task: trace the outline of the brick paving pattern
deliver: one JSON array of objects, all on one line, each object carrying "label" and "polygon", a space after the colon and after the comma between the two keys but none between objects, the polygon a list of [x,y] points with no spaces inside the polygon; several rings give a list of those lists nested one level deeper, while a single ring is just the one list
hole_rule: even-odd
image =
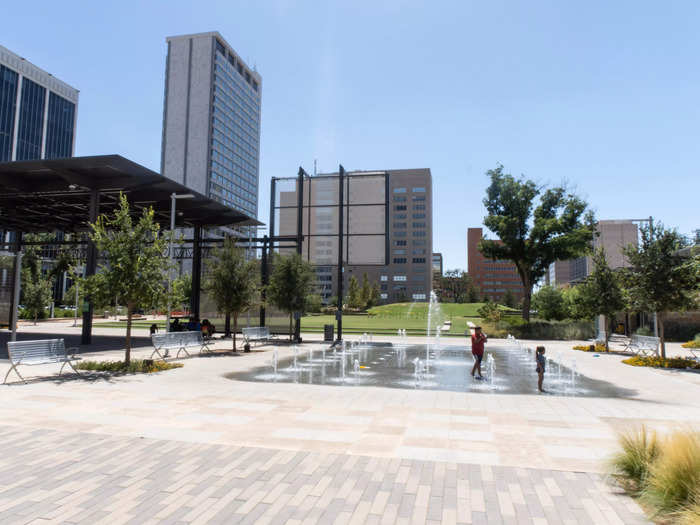
[{"label": "brick paving pattern", "polygon": [[118,525],[124,523],[243,523],[297,524],[329,523],[407,524],[411,523],[532,524],[626,524],[647,523],[636,503],[609,486],[599,474],[353,455],[187,442],[6,426],[0,426],[3,451],[0,460],[0,522],[4,524],[75,523]]}]

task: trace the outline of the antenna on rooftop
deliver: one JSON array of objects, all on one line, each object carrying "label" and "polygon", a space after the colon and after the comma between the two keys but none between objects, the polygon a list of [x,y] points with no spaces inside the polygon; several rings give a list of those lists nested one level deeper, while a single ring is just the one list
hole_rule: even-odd
[{"label": "antenna on rooftop", "polygon": [[317,174],[317,159],[314,159],[314,172],[313,170],[314,178]]}]

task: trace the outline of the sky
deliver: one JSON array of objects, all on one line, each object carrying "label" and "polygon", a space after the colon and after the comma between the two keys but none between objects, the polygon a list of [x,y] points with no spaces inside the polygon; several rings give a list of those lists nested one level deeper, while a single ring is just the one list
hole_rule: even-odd
[{"label": "sky", "polygon": [[433,183],[433,251],[443,253],[446,268],[466,268],[466,230],[482,225],[485,209],[482,202],[488,182],[485,172],[500,163],[513,175],[522,175],[544,185],[564,184],[587,200],[599,219],[634,219],[651,216],[686,234],[700,227],[700,177],[698,167],[700,136],[700,3],[693,1],[467,1],[358,0],[338,1],[132,0],[6,2],[2,7],[1,44],[80,90],[76,151],[77,156],[118,153],[159,172],[162,129],[166,36],[216,30],[263,76],[259,218],[268,223],[270,177],[294,176],[301,165],[311,174],[316,159],[319,171],[335,171],[340,162],[347,169],[431,168]]}]

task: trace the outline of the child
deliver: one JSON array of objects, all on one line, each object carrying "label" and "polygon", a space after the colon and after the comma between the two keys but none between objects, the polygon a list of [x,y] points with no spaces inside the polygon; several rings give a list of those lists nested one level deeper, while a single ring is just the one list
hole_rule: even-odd
[{"label": "child", "polygon": [[475,362],[471,372],[472,378],[478,369],[478,374],[477,379],[482,379],[481,364],[484,352],[484,344],[487,340],[486,335],[481,330],[481,326],[476,326],[474,329],[474,334],[471,335],[471,340],[472,352]]},{"label": "child", "polygon": [[538,346],[536,349],[536,356],[535,354],[537,364],[536,371],[538,374],[538,390],[544,393],[545,391],[543,388],[543,380],[545,371],[546,359],[544,355],[545,353],[545,346]]}]

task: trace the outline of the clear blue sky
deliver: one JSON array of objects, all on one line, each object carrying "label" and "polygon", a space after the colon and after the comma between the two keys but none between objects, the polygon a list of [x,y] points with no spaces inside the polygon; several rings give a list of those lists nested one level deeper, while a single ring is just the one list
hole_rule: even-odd
[{"label": "clear blue sky", "polygon": [[500,162],[511,172],[553,185],[565,180],[590,202],[600,219],[638,218],[651,215],[685,233],[700,227],[700,178],[698,168],[700,137],[700,2],[603,1],[573,2],[550,1],[426,2],[393,0],[311,1],[67,1],[4,2],[0,43],[81,90],[76,155],[117,153],[159,170],[166,35],[217,30],[263,76],[260,217],[267,223],[270,177],[293,176],[301,163],[310,173],[317,158],[320,170],[335,170],[339,161],[348,169],[365,169],[430,167],[434,179],[434,250],[443,252],[447,268],[466,268],[466,227],[481,225],[484,214],[482,200],[487,181],[484,172]]}]

